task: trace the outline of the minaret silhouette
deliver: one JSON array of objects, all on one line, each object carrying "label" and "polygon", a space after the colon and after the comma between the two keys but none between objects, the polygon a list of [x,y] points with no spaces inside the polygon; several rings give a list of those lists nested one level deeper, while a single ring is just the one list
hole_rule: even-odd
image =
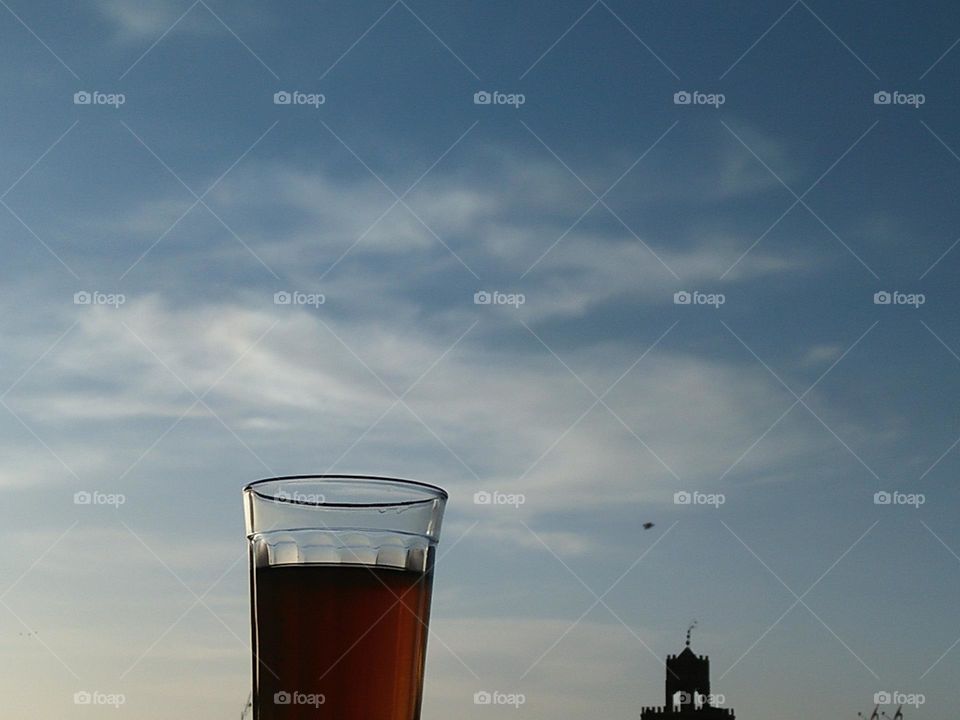
[{"label": "minaret silhouette", "polygon": [[735,720],[733,709],[716,707],[710,689],[709,658],[703,655],[697,656],[690,648],[690,635],[696,624],[695,620],[687,630],[685,646],[680,655],[668,655],[665,665],[666,669],[664,705],[659,707],[644,707],[641,712],[641,720]]}]

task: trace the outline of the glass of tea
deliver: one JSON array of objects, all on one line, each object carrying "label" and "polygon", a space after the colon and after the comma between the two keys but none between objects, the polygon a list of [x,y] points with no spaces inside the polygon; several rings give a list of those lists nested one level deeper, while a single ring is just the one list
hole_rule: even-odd
[{"label": "glass of tea", "polygon": [[418,720],[420,713],[434,561],[447,494],[443,489],[422,483],[381,477],[320,475],[273,478],[254,482],[243,489],[249,555],[253,665],[252,711],[254,720]]}]

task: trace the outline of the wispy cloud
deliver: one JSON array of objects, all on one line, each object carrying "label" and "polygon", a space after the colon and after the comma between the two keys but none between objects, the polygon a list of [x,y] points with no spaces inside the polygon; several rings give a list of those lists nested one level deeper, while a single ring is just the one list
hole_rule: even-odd
[{"label": "wispy cloud", "polygon": [[[375,312],[388,299],[393,307],[409,307],[412,313],[441,313],[456,305],[448,290],[481,289],[485,284],[526,293],[529,301],[522,310],[529,320],[580,316],[613,300],[657,306],[671,303],[673,292],[685,284],[714,285],[751,242],[750,237],[709,228],[708,223],[682,223],[665,232],[662,221],[626,227],[600,207],[580,219],[590,203],[564,169],[553,162],[527,161],[490,151],[488,165],[463,168],[454,173],[438,168],[400,204],[374,177],[345,178],[320,169],[307,170],[291,164],[254,164],[238,169],[213,192],[210,203],[229,226],[243,227],[242,239],[272,270],[297,287],[323,286],[332,295],[351,294],[351,312]],[[172,269],[185,262],[210,264],[214,272],[257,263],[249,251],[201,208],[167,235],[182,208],[172,199],[147,201],[106,224],[105,231],[146,247],[162,236],[149,261]],[[817,267],[816,257],[759,247],[747,255],[725,279],[727,285],[779,274],[809,273]],[[409,292],[410,283],[428,283],[440,291],[434,302],[426,303]],[[438,285],[436,276],[443,271],[447,279]],[[133,273],[149,285],[151,277]],[[210,242],[197,242],[197,235],[210,238]],[[715,167],[722,173],[725,159]]]},{"label": "wispy cloud", "polygon": [[[118,40],[125,43],[139,43],[156,40],[168,32],[186,33],[190,35],[204,37],[218,33],[227,33],[224,27],[203,4],[190,0],[153,0],[146,2],[135,0],[95,0],[95,7],[102,17],[114,26]],[[232,7],[239,17],[243,27],[257,18],[262,22],[265,17],[261,11],[246,3],[236,3]]]},{"label": "wispy cloud", "polygon": [[[129,0],[97,0],[95,4],[100,13],[115,26],[119,39],[126,41],[142,40],[148,38],[155,39],[169,29],[193,5],[192,0],[158,0],[154,2],[146,3]],[[190,12],[177,26],[189,32],[203,32],[203,23],[199,22],[201,13]]]},{"label": "wispy cloud", "polygon": [[[345,452],[342,463],[355,463],[359,452],[369,459],[396,457],[401,448],[414,466],[420,465],[415,447],[446,453],[431,434],[484,480],[464,479],[464,488],[519,488],[530,496],[529,512],[666,498],[685,481],[700,487],[716,484],[722,467],[729,465],[782,412],[788,395],[760,368],[681,350],[666,343],[641,361],[602,405],[515,320],[485,321],[451,353],[444,354],[470,323],[448,321],[427,332],[414,317],[388,326],[372,317],[343,320],[325,306],[315,309],[272,304],[272,295],[244,304],[211,302],[171,303],[157,295],[132,299],[119,308],[87,308],[71,336],[12,393],[7,402],[30,423],[56,423],[59,435],[92,423],[103,430],[187,417],[208,423],[211,432],[221,433],[219,417],[271,457],[271,437],[322,435],[333,456]],[[806,428],[791,426],[757,447],[743,463],[742,473],[755,478],[783,473],[799,457],[821,447],[827,438]],[[571,368],[588,368],[581,379],[599,395],[637,360],[623,348],[603,343],[583,345],[563,358]],[[519,339],[521,352],[500,347],[489,339],[505,330]],[[582,478],[602,474],[609,492],[597,495]],[[430,370],[402,405],[394,398]],[[353,440],[377,421],[376,428],[351,450]],[[110,347],[112,352],[90,355],[90,347]],[[202,404],[194,400],[212,387]],[[495,457],[484,450],[498,447]]]}]

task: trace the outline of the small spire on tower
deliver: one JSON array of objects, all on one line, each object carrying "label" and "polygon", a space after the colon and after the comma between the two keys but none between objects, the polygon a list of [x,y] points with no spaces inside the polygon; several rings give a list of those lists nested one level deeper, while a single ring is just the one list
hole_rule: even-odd
[{"label": "small spire on tower", "polygon": [[691,637],[692,630],[697,626],[697,621],[695,618],[688,628],[686,632],[686,641],[685,643],[686,647],[690,647]]}]

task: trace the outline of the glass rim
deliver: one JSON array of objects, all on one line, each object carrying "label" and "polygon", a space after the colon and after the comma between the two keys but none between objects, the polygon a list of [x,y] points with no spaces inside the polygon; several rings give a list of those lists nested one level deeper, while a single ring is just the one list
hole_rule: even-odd
[{"label": "glass rim", "polygon": [[[449,498],[447,491],[438,486],[419,481],[386,476],[324,473],[322,474],[311,474],[280,476],[260,479],[249,483],[243,487],[242,491],[268,501],[296,504],[305,504],[316,507],[370,508],[408,506],[434,502],[439,499],[445,501]],[[283,485],[314,481],[321,484],[330,481],[358,481],[357,485],[392,487],[411,491],[420,490],[425,496],[420,498],[389,501],[323,502],[304,503],[295,499],[278,497],[273,493],[264,493],[259,490],[271,483]]]}]

